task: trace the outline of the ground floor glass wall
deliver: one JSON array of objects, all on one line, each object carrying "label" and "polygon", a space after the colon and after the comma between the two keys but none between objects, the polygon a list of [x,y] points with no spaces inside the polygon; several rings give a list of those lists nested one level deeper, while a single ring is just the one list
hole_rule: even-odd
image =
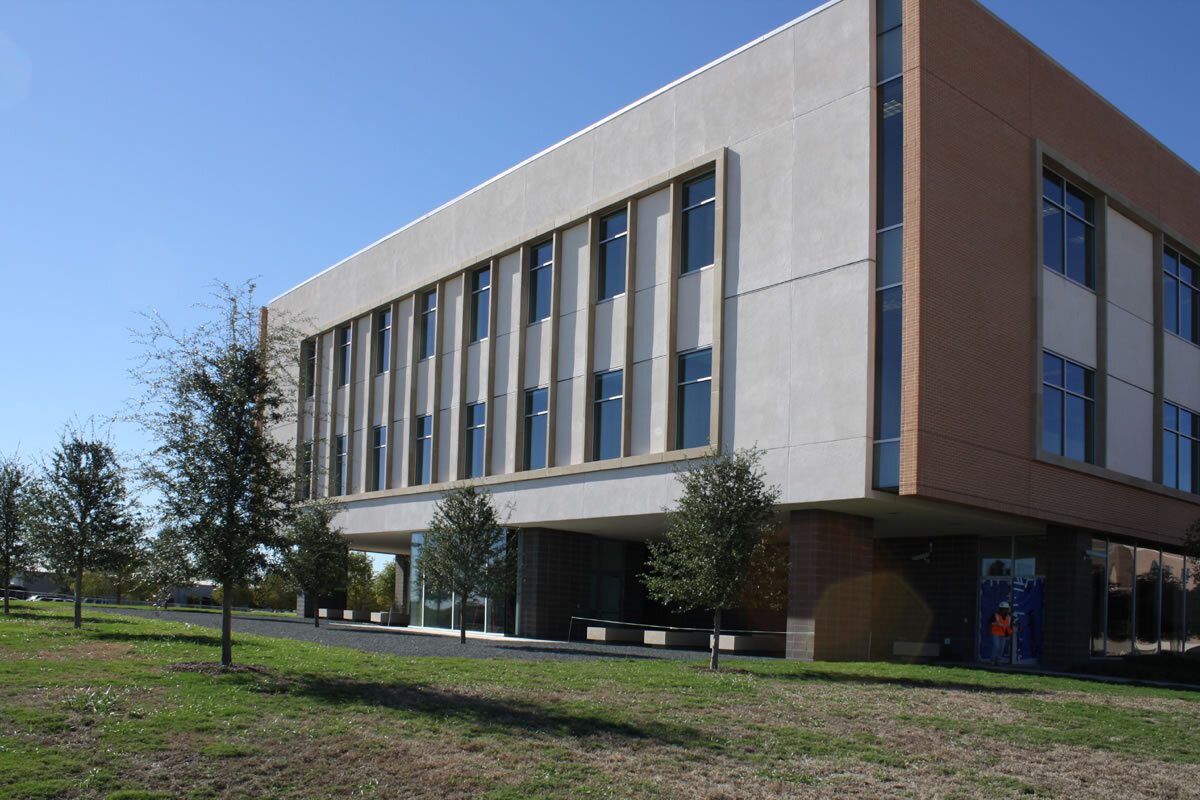
[{"label": "ground floor glass wall", "polygon": [[456,593],[440,594],[428,591],[416,572],[417,560],[423,540],[423,534],[413,534],[411,541],[410,567],[413,571],[409,582],[410,590],[411,625],[421,627],[459,629],[461,622],[465,617],[466,630],[490,633],[512,633],[513,616],[512,599],[506,598],[496,601],[485,597],[471,596],[464,604]]},{"label": "ground floor glass wall", "polygon": [[1091,654],[1097,656],[1122,656],[1132,654],[1181,653],[1200,646],[1200,576],[1190,569],[1182,554],[1157,547],[1136,545],[1095,538],[1088,553],[1092,565],[1091,638]]}]

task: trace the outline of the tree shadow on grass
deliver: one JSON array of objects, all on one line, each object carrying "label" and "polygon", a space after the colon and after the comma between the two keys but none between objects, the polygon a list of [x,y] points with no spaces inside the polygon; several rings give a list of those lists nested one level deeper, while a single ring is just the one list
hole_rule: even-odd
[{"label": "tree shadow on grass", "polygon": [[875,675],[865,675],[852,673],[825,671],[803,671],[794,673],[748,672],[756,678],[789,682],[794,681],[844,683],[866,685],[882,685],[916,689],[936,689],[986,694],[1016,695],[1040,693],[1043,689],[1036,687],[990,686],[966,681]]},{"label": "tree shadow on grass", "polygon": [[684,747],[707,746],[711,743],[709,735],[694,727],[653,720],[634,722],[609,718],[597,713],[560,710],[543,704],[466,695],[446,689],[412,684],[387,684],[308,674],[295,676],[240,674],[230,678],[267,694],[286,694],[326,705],[380,707],[426,715],[435,723],[458,722],[472,726],[484,733],[565,736],[573,738],[612,737],[633,740],[647,740]]},{"label": "tree shadow on grass", "polygon": [[[114,632],[101,631],[93,633],[90,638],[101,641],[113,641],[133,643],[137,642],[182,643],[216,647],[220,645],[220,637],[216,634],[210,634],[206,635],[185,633],[171,634],[154,634],[127,632]],[[232,643],[235,647],[240,643],[235,636]]]}]

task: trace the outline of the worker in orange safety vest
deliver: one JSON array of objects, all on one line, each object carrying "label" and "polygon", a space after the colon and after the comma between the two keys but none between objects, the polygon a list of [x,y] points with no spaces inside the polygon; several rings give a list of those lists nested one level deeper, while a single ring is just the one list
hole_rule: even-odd
[{"label": "worker in orange safety vest", "polygon": [[997,664],[1004,652],[1006,641],[1011,638],[1013,631],[1012,621],[1010,615],[1010,604],[1006,601],[1002,601],[999,605],[991,620],[991,627],[992,647],[991,660],[993,665]]}]

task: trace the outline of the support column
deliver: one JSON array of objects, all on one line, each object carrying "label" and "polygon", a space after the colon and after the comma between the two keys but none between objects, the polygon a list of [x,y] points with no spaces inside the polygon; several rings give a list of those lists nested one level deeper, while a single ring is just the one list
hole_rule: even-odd
[{"label": "support column", "polygon": [[411,620],[410,597],[410,576],[411,556],[404,554],[395,555],[395,570],[394,593],[391,611],[391,626],[408,626]]},{"label": "support column", "polygon": [[1090,656],[1091,604],[1091,560],[1087,554],[1092,538],[1089,532],[1073,528],[1048,526],[1045,550],[1046,563],[1043,608],[1044,627],[1042,637],[1043,663],[1047,665],[1064,666],[1086,661]]},{"label": "support column", "polygon": [[871,603],[872,543],[872,519],[825,511],[799,511],[791,514],[786,531],[789,541],[789,561],[786,658],[798,660],[864,660],[869,659]]},{"label": "support column", "polygon": [[[586,615],[589,608],[591,543],[587,535],[544,529],[522,529],[519,534],[519,571],[517,583],[517,636],[546,639],[566,639],[571,630],[570,617]],[[579,633],[583,629],[577,623],[573,629]]]}]

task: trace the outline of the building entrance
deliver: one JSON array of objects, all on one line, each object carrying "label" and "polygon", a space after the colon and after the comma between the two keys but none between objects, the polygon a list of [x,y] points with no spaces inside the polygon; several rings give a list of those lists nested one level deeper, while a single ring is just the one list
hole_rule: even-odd
[{"label": "building entrance", "polygon": [[[980,544],[981,566],[978,614],[977,657],[983,661],[996,661],[1007,664],[1038,664],[1042,657],[1044,577],[1044,536],[1018,536],[1013,537],[984,537]],[[1000,643],[1000,651],[994,653],[995,646],[991,631],[993,618],[1003,602],[1008,604],[1013,634]]]}]

